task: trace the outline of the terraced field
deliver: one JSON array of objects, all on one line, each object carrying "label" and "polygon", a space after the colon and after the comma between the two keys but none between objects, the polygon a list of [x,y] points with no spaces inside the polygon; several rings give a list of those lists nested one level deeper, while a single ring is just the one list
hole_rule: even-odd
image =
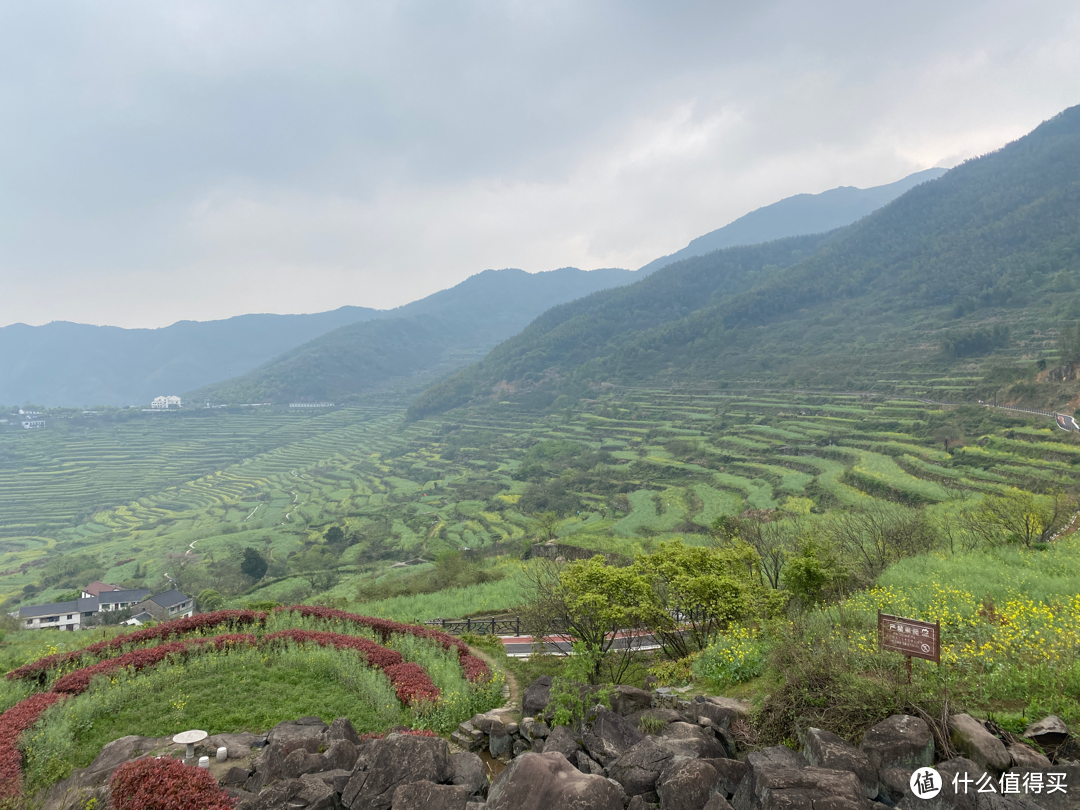
[{"label": "terraced field", "polygon": [[[507,403],[408,425],[394,404],[345,409],[320,415],[264,412],[143,420],[92,429],[0,434],[1,592],[10,597],[40,578],[39,565],[55,552],[93,554],[112,581],[131,580],[139,566],[147,588],[159,587],[188,550],[218,560],[251,546],[280,564],[293,552],[312,546],[332,524],[360,534],[377,527],[390,552],[374,560],[358,545],[340,557],[337,584],[318,596],[356,603],[358,585],[401,573],[387,568],[394,561],[466,548],[491,557],[512,579],[522,553],[542,532],[544,511],[558,513],[552,528],[561,543],[625,555],[675,535],[705,543],[713,520],[752,509],[812,519],[832,509],[889,501],[937,512],[1012,488],[1048,490],[1072,479],[1080,458],[1079,436],[1055,429],[1051,420],[970,406],[948,409],[915,401],[874,396],[611,388],[600,397],[554,413],[536,414]],[[490,611],[514,606],[516,591],[504,581],[477,586],[477,599],[463,593],[460,604]],[[241,599],[289,599],[298,596],[296,571],[280,571]],[[422,618],[426,596],[399,601],[405,619]],[[442,594],[431,594],[432,616],[447,609]]]}]

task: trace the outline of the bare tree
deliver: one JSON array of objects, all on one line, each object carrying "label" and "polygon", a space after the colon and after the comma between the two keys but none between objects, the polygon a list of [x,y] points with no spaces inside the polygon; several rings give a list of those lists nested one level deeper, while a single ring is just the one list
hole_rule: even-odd
[{"label": "bare tree", "polygon": [[832,544],[859,573],[862,582],[871,583],[888,567],[901,559],[931,550],[936,545],[937,537],[923,510],[892,504],[876,503],[859,509],[839,513],[825,525],[824,529]]},{"label": "bare tree", "polygon": [[987,496],[978,508],[961,514],[964,528],[988,546],[1011,544],[1031,548],[1034,544],[1047,543],[1066,524],[1077,507],[1077,498],[1060,491],[1047,495],[1035,495],[1026,491],[1016,490],[1004,496]]}]

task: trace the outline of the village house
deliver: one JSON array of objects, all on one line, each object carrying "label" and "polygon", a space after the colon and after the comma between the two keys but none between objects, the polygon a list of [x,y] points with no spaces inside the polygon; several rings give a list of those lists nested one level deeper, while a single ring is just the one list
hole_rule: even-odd
[{"label": "village house", "polygon": [[157,620],[162,621],[176,618],[192,616],[194,609],[194,599],[174,589],[157,596],[151,597],[138,604],[133,606],[133,613],[140,612],[148,613]]},{"label": "village house", "polygon": [[84,588],[78,600],[40,605],[22,606],[13,616],[17,617],[25,629],[56,629],[68,631],[78,630],[90,619],[102,613],[130,608],[141,620],[124,622],[138,624],[152,619],[160,621],[192,615],[194,610],[193,599],[174,589],[154,597],[149,597],[151,590],[141,589],[128,590],[102,582],[94,582]]}]

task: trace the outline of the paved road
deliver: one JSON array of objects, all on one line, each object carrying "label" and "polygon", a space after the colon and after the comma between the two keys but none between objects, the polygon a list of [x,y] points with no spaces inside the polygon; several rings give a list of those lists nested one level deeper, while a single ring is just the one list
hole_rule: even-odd
[{"label": "paved road", "polygon": [[[613,644],[613,648],[621,650],[630,647],[640,651],[658,649],[659,645],[653,635],[644,632],[630,633],[620,632]],[[500,637],[508,656],[515,657],[526,657],[532,654],[534,639],[528,636],[518,636],[514,637]],[[544,649],[546,653],[557,653],[566,654],[570,652],[573,644],[566,636],[546,636],[544,640]]]}]

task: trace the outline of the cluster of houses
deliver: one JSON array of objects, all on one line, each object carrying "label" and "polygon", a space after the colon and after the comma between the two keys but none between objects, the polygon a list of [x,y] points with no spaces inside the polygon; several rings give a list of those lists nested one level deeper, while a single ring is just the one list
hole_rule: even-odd
[{"label": "cluster of houses", "polygon": [[16,424],[21,423],[22,429],[41,429],[45,427],[45,417],[40,411],[20,409],[17,413],[12,413],[6,416],[0,416],[0,424]]},{"label": "cluster of houses", "polygon": [[152,400],[150,407],[153,410],[167,410],[180,409],[182,406],[182,401],[180,397],[176,396],[158,396]]},{"label": "cluster of houses", "polygon": [[153,596],[151,590],[139,589],[132,590],[97,581],[84,588],[78,600],[50,604],[20,607],[17,616],[25,629],[56,629],[68,631],[79,630],[85,621],[105,612],[117,611],[130,608],[132,617],[120,623],[126,625],[140,625],[148,621],[161,621],[190,616],[194,613],[194,600],[175,589]]}]

